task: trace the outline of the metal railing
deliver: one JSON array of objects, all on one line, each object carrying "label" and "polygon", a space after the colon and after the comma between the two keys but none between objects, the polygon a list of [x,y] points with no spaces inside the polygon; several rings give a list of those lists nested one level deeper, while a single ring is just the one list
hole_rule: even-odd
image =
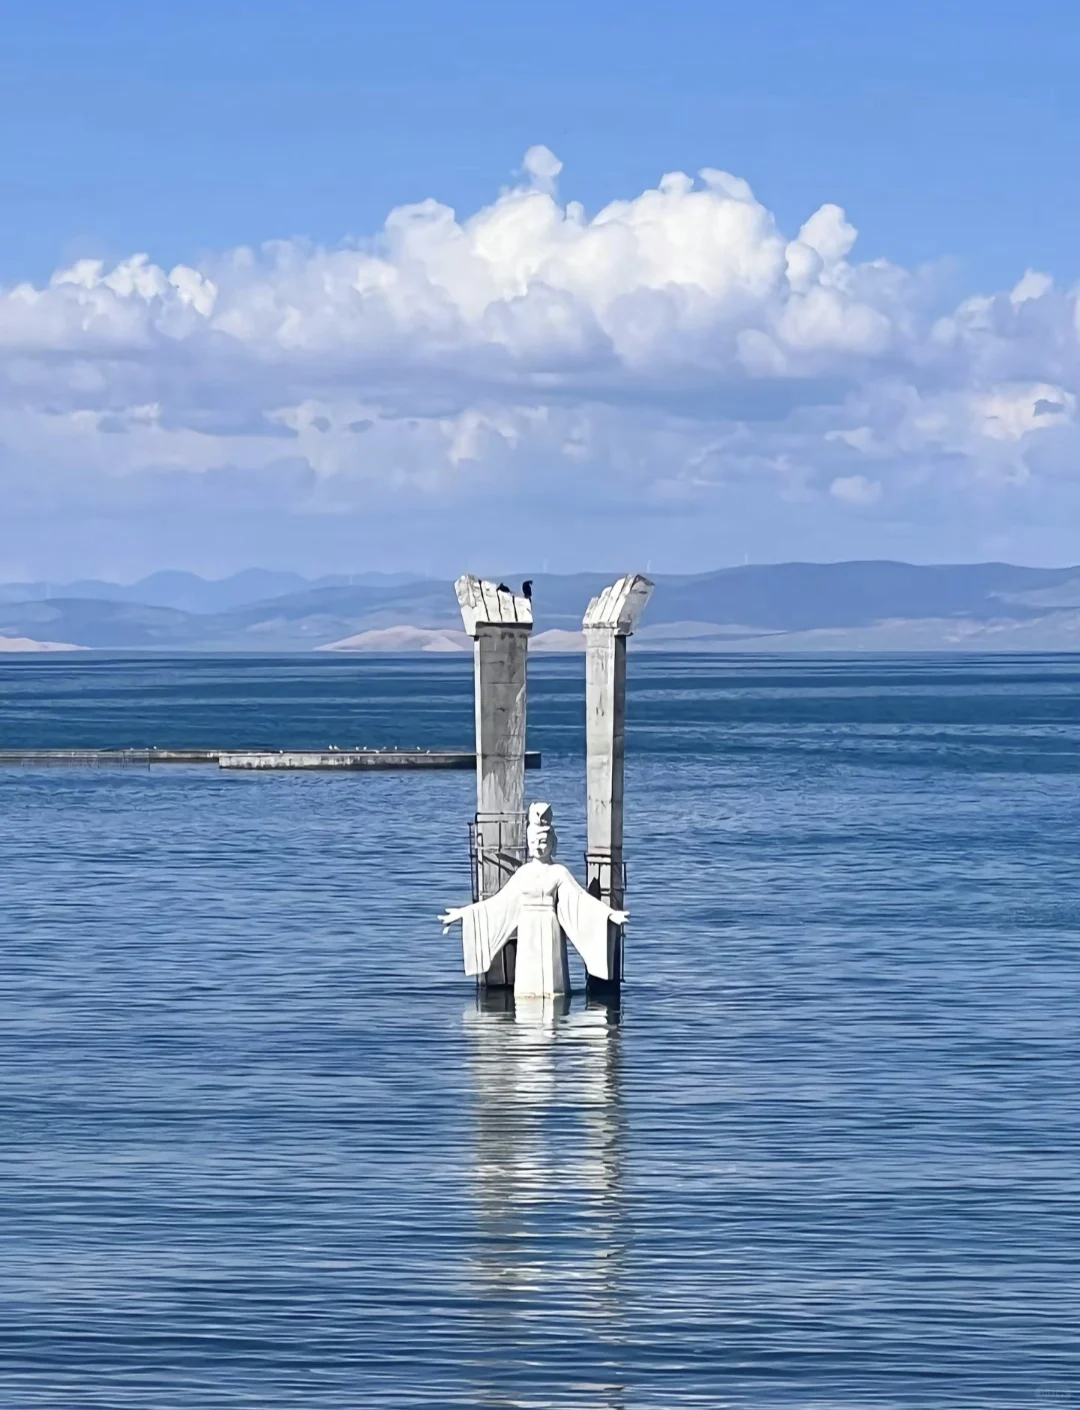
[{"label": "metal railing", "polygon": [[478,813],[469,826],[472,891],[474,901],[494,895],[527,858],[527,850],[525,838],[526,815],[486,815]]},{"label": "metal railing", "polygon": [[621,906],[627,892],[627,870],[625,861],[614,862],[608,852],[592,852],[586,851],[584,855],[587,880],[587,890],[596,897],[613,898],[617,909]]}]

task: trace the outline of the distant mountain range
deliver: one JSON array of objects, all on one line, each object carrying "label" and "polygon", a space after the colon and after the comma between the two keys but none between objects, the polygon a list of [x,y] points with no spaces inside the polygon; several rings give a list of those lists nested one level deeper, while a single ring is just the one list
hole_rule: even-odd
[{"label": "distant mountain range", "polygon": [[92,579],[60,584],[41,582],[0,584],[0,604],[57,599],[88,599],[113,602],[130,602],[200,614],[215,613],[293,593],[329,586],[372,586],[393,587],[419,580],[419,575],[371,573],[326,576],[310,580],[297,573],[251,569],[217,580],[207,580],[193,573],[181,571],[159,571],[128,586]]},{"label": "distant mountain range", "polygon": [[[1080,567],[1041,570],[996,563],[926,566],[880,561],[823,564],[797,563],[738,567],[699,575],[662,575],[633,643],[636,649],[712,651],[1080,650]],[[108,650],[304,652],[308,650],[449,651],[468,649],[451,582],[405,576],[368,574],[310,581],[293,574],[252,570],[212,583],[188,573],[158,573],[131,586],[96,583],[0,585],[0,639],[10,650],[31,649],[35,642]],[[515,574],[507,582],[533,577],[536,649],[580,650],[580,621],[587,602],[615,573],[570,575]]]}]

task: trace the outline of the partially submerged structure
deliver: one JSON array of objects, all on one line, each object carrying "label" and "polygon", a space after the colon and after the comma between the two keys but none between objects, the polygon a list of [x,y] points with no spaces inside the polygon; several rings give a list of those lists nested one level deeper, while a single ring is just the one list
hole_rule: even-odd
[{"label": "partially submerged structure", "polygon": [[[591,600],[583,620],[586,645],[587,884],[591,893],[616,910],[623,910],[626,886],[624,847],[624,785],[626,734],[626,646],[653,591],[653,583],[641,575],[626,575]],[[618,985],[623,977],[623,928],[612,926],[609,932],[608,980]]]},{"label": "partially submerged structure", "polygon": [[[528,641],[533,622],[531,600],[504,587],[465,574],[456,581],[455,589],[465,629],[474,642],[475,747],[476,757],[476,812],[472,830],[473,900],[484,900],[496,895],[526,857],[525,779],[526,701],[526,674]],[[512,940],[501,949],[478,982],[493,987],[513,987],[516,946]]]},{"label": "partially submerged structure", "polygon": [[551,805],[540,801],[530,805],[527,827],[528,860],[515,870],[496,895],[461,908],[451,908],[440,917],[446,931],[453,923],[461,922],[465,971],[479,980],[487,976],[512,937],[516,937],[514,997],[532,999],[558,996],[570,993],[567,940],[577,949],[591,978],[604,982],[609,981],[610,932],[624,925],[627,916],[593,896],[578,883],[568,869],[555,861],[557,843]]},{"label": "partially submerged structure", "polygon": [[[530,595],[466,575],[454,584],[465,627],[474,643],[477,809],[472,828],[473,906],[447,910],[443,925],[462,921],[465,968],[486,988],[510,987],[525,997],[568,993],[565,946],[567,936],[583,956],[591,979],[618,986],[623,976],[623,934],[626,879],[623,844],[626,705],[626,647],[654,586],[642,575],[626,575],[594,598],[585,612],[588,830],[586,894],[564,867],[554,865],[554,836],[549,805],[534,805],[528,828],[524,801],[527,659],[533,616]],[[529,954],[519,981],[517,973],[517,931],[526,910]],[[531,913],[542,901],[546,919],[541,926]],[[539,855],[544,846],[550,836],[550,854]]]}]

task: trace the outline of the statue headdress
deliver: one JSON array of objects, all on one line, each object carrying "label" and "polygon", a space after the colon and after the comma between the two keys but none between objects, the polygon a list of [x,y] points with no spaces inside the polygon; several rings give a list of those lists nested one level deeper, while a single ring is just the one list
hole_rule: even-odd
[{"label": "statue headdress", "polygon": [[[550,855],[554,857],[557,846],[557,835],[554,828],[553,819],[553,810],[550,803],[537,801],[530,804],[527,817],[527,840],[531,840],[534,835],[541,830],[546,830],[550,835],[551,848]],[[531,855],[533,850],[530,844],[529,850]]]}]

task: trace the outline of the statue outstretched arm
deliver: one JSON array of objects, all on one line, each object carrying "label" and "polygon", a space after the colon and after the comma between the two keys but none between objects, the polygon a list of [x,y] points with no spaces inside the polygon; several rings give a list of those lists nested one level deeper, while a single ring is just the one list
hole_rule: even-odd
[{"label": "statue outstretched arm", "polygon": [[557,914],[560,926],[581,957],[589,974],[598,979],[610,979],[608,935],[610,924],[621,926],[630,918],[627,912],[611,908],[585,890],[567,869],[563,868],[557,894]]},{"label": "statue outstretched arm", "polygon": [[517,928],[519,909],[517,889],[512,878],[496,896],[464,907],[450,908],[439,916],[445,935],[453,923],[461,921],[464,968],[467,975],[473,976],[486,973],[493,960]]}]

